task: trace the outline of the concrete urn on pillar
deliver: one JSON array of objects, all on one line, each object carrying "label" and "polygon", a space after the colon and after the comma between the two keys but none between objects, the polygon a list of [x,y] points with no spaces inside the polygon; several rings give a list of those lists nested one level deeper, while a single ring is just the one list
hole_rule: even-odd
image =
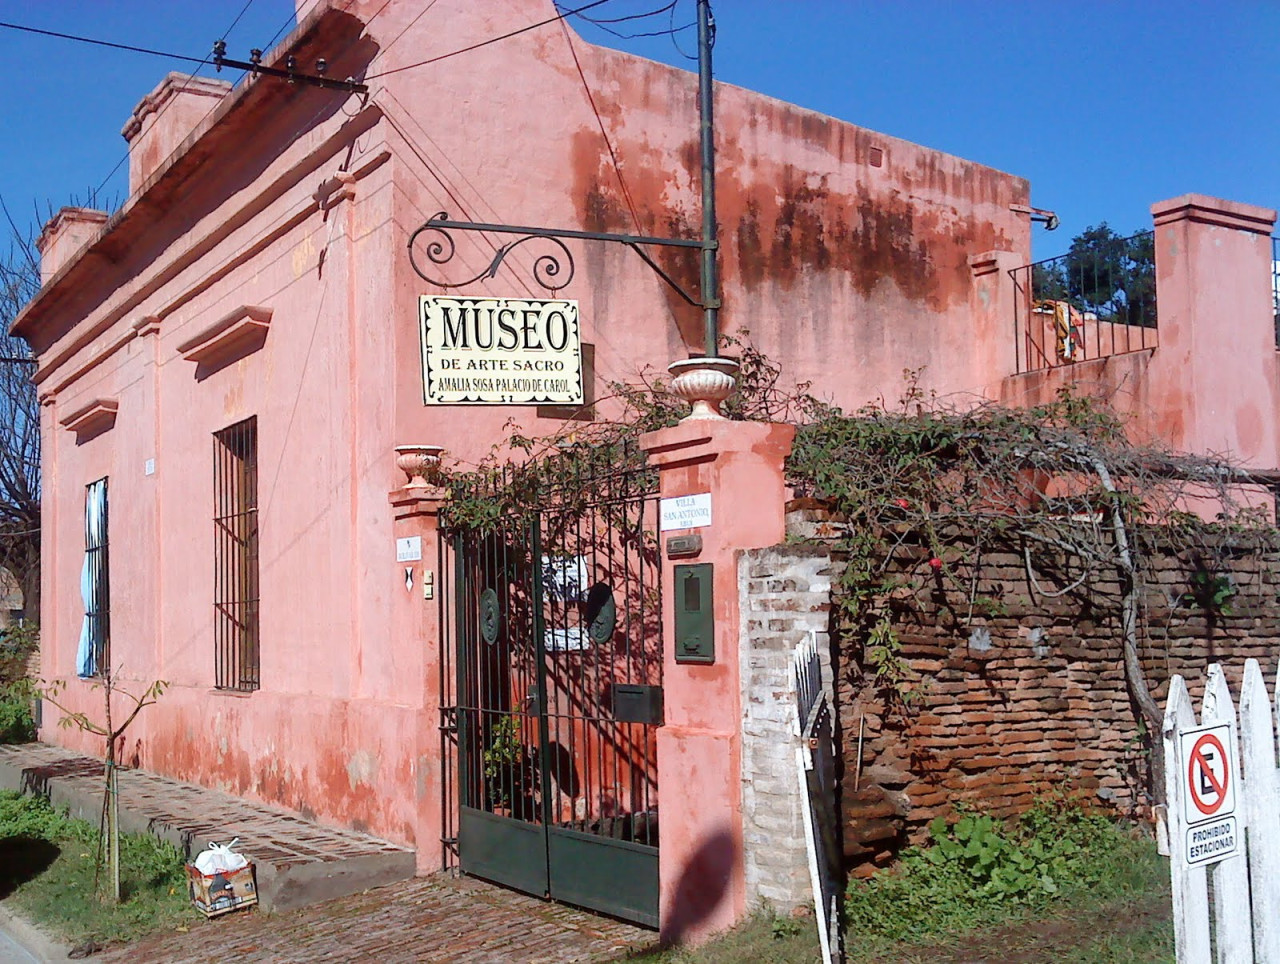
[{"label": "concrete urn on pillar", "polygon": [[441,457],[443,447],[435,445],[413,444],[395,447],[397,466],[407,475],[407,488],[427,488],[435,485],[438,481]]},{"label": "concrete urn on pillar", "polygon": [[735,376],[740,366],[735,360],[721,357],[695,357],[671,363],[667,368],[672,377],[669,388],[671,393],[690,403],[693,409],[682,421],[717,419],[725,418],[720,412],[720,406],[731,394],[736,384]]}]

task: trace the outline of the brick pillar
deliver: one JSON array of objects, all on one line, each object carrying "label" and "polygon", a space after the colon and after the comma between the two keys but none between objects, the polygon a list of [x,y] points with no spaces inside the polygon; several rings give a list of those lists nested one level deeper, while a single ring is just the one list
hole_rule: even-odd
[{"label": "brick pillar", "polygon": [[1148,401],[1153,417],[1152,433],[1177,448],[1200,454],[1222,453],[1255,468],[1277,468],[1280,391],[1277,387],[1276,344],[1271,289],[1272,233],[1276,211],[1192,193],[1153,205],[1157,280],[1158,346],[1153,360]]},{"label": "brick pillar", "polygon": [[[795,428],[787,425],[696,419],[643,436],[641,444],[660,471],[661,498],[707,494],[711,500],[711,524],[694,529],[662,532],[661,537],[696,534],[703,542],[697,557],[663,561],[665,725],[658,730],[659,805],[662,816],[660,860],[660,929],[664,941],[696,943],[739,922],[747,911],[743,855],[741,768],[743,712],[740,689],[738,551],[779,544],[785,537],[783,462],[790,450]],[[713,564],[714,662],[706,665],[676,662],[674,566],[689,563]]]},{"label": "brick pillar", "polygon": [[[394,533],[399,548],[401,539],[420,539],[421,559],[396,561],[394,577],[407,588],[394,596],[392,623],[395,639],[424,648],[422,691],[423,695],[415,734],[405,734],[407,745],[415,747],[412,765],[415,791],[415,814],[414,840],[418,873],[438,872],[443,866],[444,805],[441,793],[444,762],[440,734],[440,661],[438,655],[440,635],[438,594],[441,590],[439,516],[447,497],[447,490],[435,486],[409,485],[388,493],[394,516]],[[411,570],[412,585],[406,585],[406,570]]]}]

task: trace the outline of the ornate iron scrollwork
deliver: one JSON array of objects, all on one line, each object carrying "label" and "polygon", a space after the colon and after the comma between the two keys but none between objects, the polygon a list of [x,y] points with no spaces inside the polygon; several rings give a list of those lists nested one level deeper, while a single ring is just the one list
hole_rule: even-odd
[{"label": "ornate iron scrollwork", "polygon": [[440,212],[413,232],[409,241],[409,255],[411,264],[418,276],[429,283],[447,289],[464,287],[480,280],[493,278],[507,257],[513,250],[530,241],[543,240],[551,243],[557,250],[541,253],[535,259],[532,270],[533,280],[541,287],[550,292],[558,292],[572,281],[575,271],[574,259],[568,248],[559,238],[547,233],[529,233],[497,248],[487,268],[466,280],[449,283],[432,277],[425,272],[415,259],[415,244],[420,236],[427,232],[435,236],[423,246],[426,258],[434,265],[441,266],[448,264],[456,255],[456,245],[450,232],[458,223],[450,221],[446,212]]},{"label": "ornate iron scrollwork", "polygon": [[[539,254],[534,262],[532,272],[535,283],[549,292],[558,292],[572,281],[575,271],[574,259],[564,240],[569,239],[619,243],[631,249],[671,288],[686,302],[699,308],[718,307],[718,301],[709,306],[686,290],[644,250],[648,247],[698,249],[717,247],[715,243],[683,238],[665,238],[511,225],[452,221],[445,212],[439,212],[420,226],[410,236],[408,246],[410,262],[416,274],[425,281],[440,288],[451,289],[467,286],[481,280],[493,278],[509,254],[519,246],[534,240],[546,240],[554,246],[554,250]],[[498,247],[487,267],[472,277],[456,282],[443,281],[427,273],[418,262],[417,249],[421,249],[430,265],[443,266],[451,262],[457,253],[452,231],[467,231],[519,235],[516,239]],[[431,235],[429,240],[419,246],[418,239],[425,234]]]}]

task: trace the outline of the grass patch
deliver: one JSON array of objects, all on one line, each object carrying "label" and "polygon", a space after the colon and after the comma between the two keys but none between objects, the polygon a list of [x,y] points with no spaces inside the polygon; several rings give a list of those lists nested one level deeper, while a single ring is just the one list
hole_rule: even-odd
[{"label": "grass patch", "polygon": [[1088,813],[1076,802],[1060,795],[1040,802],[1016,823],[1008,826],[990,817],[967,813],[953,825],[934,822],[929,846],[907,850],[895,869],[849,885],[846,904],[851,961],[975,960],[985,953],[1007,962],[1026,960],[1155,962],[1169,960],[1171,933],[1168,917],[1168,870],[1152,841],[1100,815]]},{"label": "grass patch", "polygon": [[55,811],[44,799],[0,790],[0,897],[27,917],[64,940],[77,944],[90,940],[105,943],[129,941],[149,933],[191,922],[197,918],[188,901],[182,855],[171,845],[147,835],[121,835],[121,875],[124,900],[119,905],[100,898],[93,888],[99,829],[84,821],[70,819]]},{"label": "grass patch", "polygon": [[811,918],[781,918],[762,912],[722,937],[702,947],[641,951],[624,958],[630,964],[748,964],[811,964],[821,956],[815,921]]},{"label": "grass patch", "polygon": [[[1154,842],[1061,796],[1045,799],[1012,826],[978,814],[963,814],[955,825],[935,824],[930,846],[908,850],[893,870],[850,885],[846,903],[846,948],[850,964],[970,964],[979,960],[1012,964],[1174,964],[1167,862],[1156,853]],[[813,918],[793,919],[760,915],[702,948],[638,952],[625,960],[666,964],[809,964],[819,958],[816,928]]]}]

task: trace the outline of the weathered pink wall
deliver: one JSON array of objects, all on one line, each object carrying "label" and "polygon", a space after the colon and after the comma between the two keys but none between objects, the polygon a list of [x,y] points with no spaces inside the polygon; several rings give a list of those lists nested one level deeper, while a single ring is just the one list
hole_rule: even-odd
[{"label": "weathered pink wall", "polygon": [[[16,326],[39,353],[46,447],[44,665],[50,674],[70,673],[79,629],[84,485],[110,478],[112,662],[134,686],[162,677],[173,687],[131,730],[125,758],[179,776],[417,844],[422,868],[439,865],[437,682],[434,603],[406,595],[393,538],[425,523],[397,513],[387,494],[402,483],[391,449],[409,441],[445,445],[456,464],[473,463],[508,438],[508,419],[527,432],[549,433],[565,425],[530,408],[423,407],[416,316],[417,296],[433,290],[411,272],[404,246],[411,231],[441,209],[458,218],[609,230],[635,230],[568,47],[577,51],[645,232],[692,235],[698,223],[693,75],[587,45],[556,24],[432,65],[372,79],[369,99],[260,80],[221,99],[190,136],[176,128],[154,136],[181,143],[79,258],[61,269]],[[895,398],[903,368],[926,366],[925,388],[993,394],[1008,367],[998,311],[975,316],[974,254],[1027,261],[1026,181],[728,86],[717,91],[726,330],[742,327],[794,378],[851,407],[881,393]],[[262,689],[246,697],[213,689],[212,433],[250,415],[258,416],[261,523]],[[488,4],[443,0],[424,18],[417,4],[318,3],[287,43],[303,62],[326,55],[332,76],[380,74],[554,15],[549,0]],[[562,294],[580,300],[585,340],[594,345],[599,386],[701,349],[701,322],[627,249],[576,243],[577,278]],[[177,347],[242,305],[272,310],[264,345],[216,371],[200,371]],[[119,402],[114,427],[82,440],[57,423],[98,397]],[[539,295],[522,274],[505,271],[464,294]],[[460,238],[459,276],[476,273],[492,256],[485,238]],[[660,256],[690,286],[697,276],[694,256]],[[72,678],[66,697],[75,708],[95,709],[89,686]],[[55,728],[51,712],[44,737],[95,750],[87,739]],[[525,247],[511,261],[528,269],[534,255]]]},{"label": "weathered pink wall", "polygon": [[1225,457],[1250,469],[1280,468],[1280,392],[1271,285],[1274,210],[1193,194],[1154,204],[1158,332],[1157,347],[1006,378],[1001,397],[1011,404],[1034,404],[1050,399],[1066,385],[1109,399],[1118,410],[1130,417],[1135,436],[1178,450]]}]

